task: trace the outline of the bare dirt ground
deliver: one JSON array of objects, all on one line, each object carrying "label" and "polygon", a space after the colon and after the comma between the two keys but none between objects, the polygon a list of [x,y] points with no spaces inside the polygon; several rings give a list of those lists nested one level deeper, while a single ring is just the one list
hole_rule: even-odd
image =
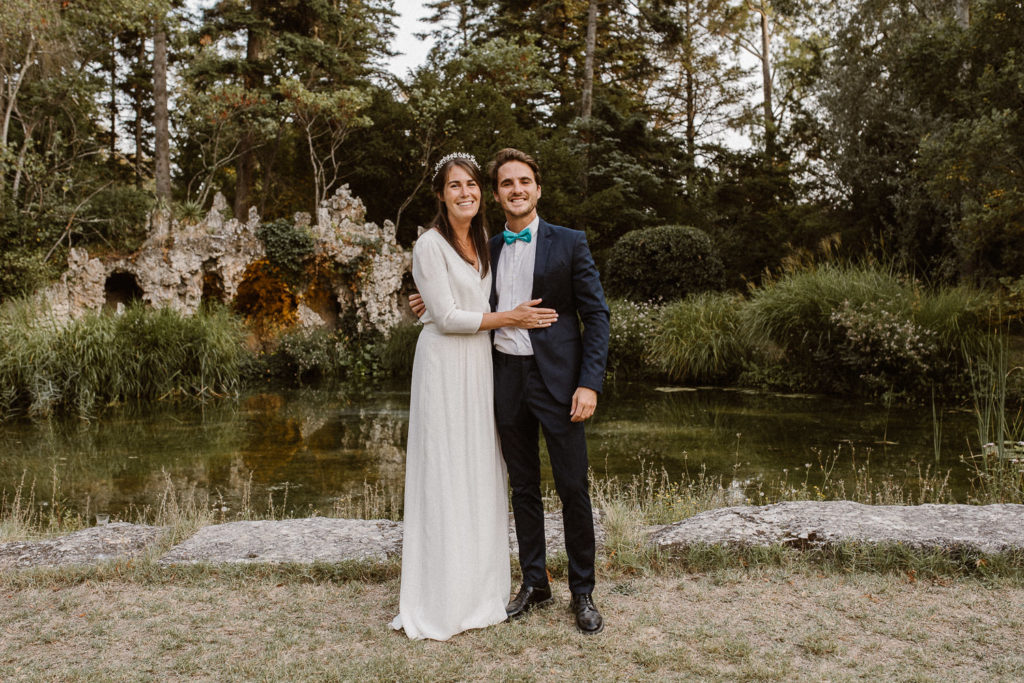
[{"label": "bare dirt ground", "polygon": [[812,570],[720,570],[706,574],[664,573],[650,577],[604,576],[595,596],[608,621],[605,633],[591,638],[576,633],[566,609],[568,596],[518,622],[461,634],[446,642],[413,642],[385,626],[397,610],[398,581],[326,583],[243,576],[197,576],[184,581],[106,580],[69,585],[62,581],[5,582],[0,574],[0,681],[190,680],[209,681],[257,680],[546,681],[581,680],[822,681],[1024,681],[1024,584],[1011,578],[915,580],[911,577],[865,573],[818,573]]}]

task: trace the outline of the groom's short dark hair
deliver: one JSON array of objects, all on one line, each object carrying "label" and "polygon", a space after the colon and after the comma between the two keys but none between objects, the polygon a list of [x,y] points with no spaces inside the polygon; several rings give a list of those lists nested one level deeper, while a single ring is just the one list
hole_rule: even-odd
[{"label": "groom's short dark hair", "polygon": [[505,148],[496,153],[494,158],[488,165],[488,171],[493,189],[497,191],[497,179],[498,169],[506,163],[513,161],[518,161],[523,163],[530,167],[533,172],[535,181],[537,185],[541,185],[541,175],[539,167],[533,157],[526,153],[514,148]]}]

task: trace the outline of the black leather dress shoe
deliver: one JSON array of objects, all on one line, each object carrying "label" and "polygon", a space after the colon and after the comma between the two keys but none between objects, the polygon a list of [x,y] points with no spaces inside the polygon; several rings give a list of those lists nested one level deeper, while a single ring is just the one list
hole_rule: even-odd
[{"label": "black leather dress shoe", "polygon": [[538,587],[523,585],[516,596],[507,604],[506,609],[507,618],[511,620],[523,615],[533,607],[539,607],[552,603],[552,594],[549,586],[543,587]]},{"label": "black leather dress shoe", "polygon": [[603,630],[604,626],[603,618],[592,600],[592,594],[573,594],[570,604],[570,610],[575,616],[575,621],[577,629],[582,633],[590,635],[598,634]]}]

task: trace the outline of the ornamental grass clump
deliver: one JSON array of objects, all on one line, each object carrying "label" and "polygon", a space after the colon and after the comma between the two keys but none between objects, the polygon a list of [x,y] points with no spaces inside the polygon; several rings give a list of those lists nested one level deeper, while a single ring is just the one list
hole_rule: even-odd
[{"label": "ornamental grass clump", "polygon": [[744,326],[741,311],[745,302],[741,296],[725,293],[704,293],[668,304],[661,310],[654,335],[650,342],[650,356],[656,366],[673,380],[682,381],[719,382],[734,379],[741,371],[747,359],[755,353],[752,337]]},{"label": "ornamental grass clump", "polygon": [[422,325],[416,322],[401,322],[390,329],[385,340],[380,346],[380,361],[382,370],[389,376],[395,379],[406,379],[411,377],[415,351]]}]

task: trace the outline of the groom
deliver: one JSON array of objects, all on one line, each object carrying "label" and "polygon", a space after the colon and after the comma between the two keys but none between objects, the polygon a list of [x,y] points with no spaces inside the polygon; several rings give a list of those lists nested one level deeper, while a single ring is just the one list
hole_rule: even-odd
[{"label": "groom", "polygon": [[532,157],[519,150],[508,148],[499,151],[488,168],[495,198],[506,215],[506,230],[490,240],[490,257],[494,275],[490,300],[493,311],[507,311],[530,299],[540,299],[543,307],[556,309],[559,319],[549,327],[536,329],[498,328],[494,335],[495,416],[503,455],[508,471],[523,579],[522,587],[505,609],[511,620],[553,600],[546,570],[544,522],[540,485],[538,428],[544,432],[556,489],[563,506],[563,522],[569,566],[570,607],[579,631],[591,635],[603,631],[603,619],[593,602],[595,545],[592,509],[588,488],[588,461],[583,422],[593,415],[603,380],[609,340],[609,313],[597,270],[583,232],[552,225],[539,218],[536,207],[541,195],[540,169]]},{"label": "groom", "polygon": [[[544,522],[541,493],[538,431],[543,431],[556,488],[563,505],[563,522],[569,566],[570,607],[579,631],[591,635],[603,631],[603,619],[593,602],[595,545],[592,509],[588,488],[588,462],[583,422],[593,415],[604,376],[609,338],[609,313],[597,271],[583,232],[552,225],[540,219],[535,208],[541,196],[540,168],[532,157],[519,150],[508,148],[499,151],[488,168],[495,198],[506,215],[506,231],[490,240],[490,260],[494,275],[490,300],[493,311],[508,311],[531,299],[541,299],[543,307],[556,309],[558,320],[549,327],[532,329],[500,328],[493,333],[496,424],[509,477],[523,579],[522,587],[505,609],[510,620],[522,616],[533,607],[549,604],[553,599],[546,569]],[[417,316],[424,310],[416,294],[409,300]]]}]

